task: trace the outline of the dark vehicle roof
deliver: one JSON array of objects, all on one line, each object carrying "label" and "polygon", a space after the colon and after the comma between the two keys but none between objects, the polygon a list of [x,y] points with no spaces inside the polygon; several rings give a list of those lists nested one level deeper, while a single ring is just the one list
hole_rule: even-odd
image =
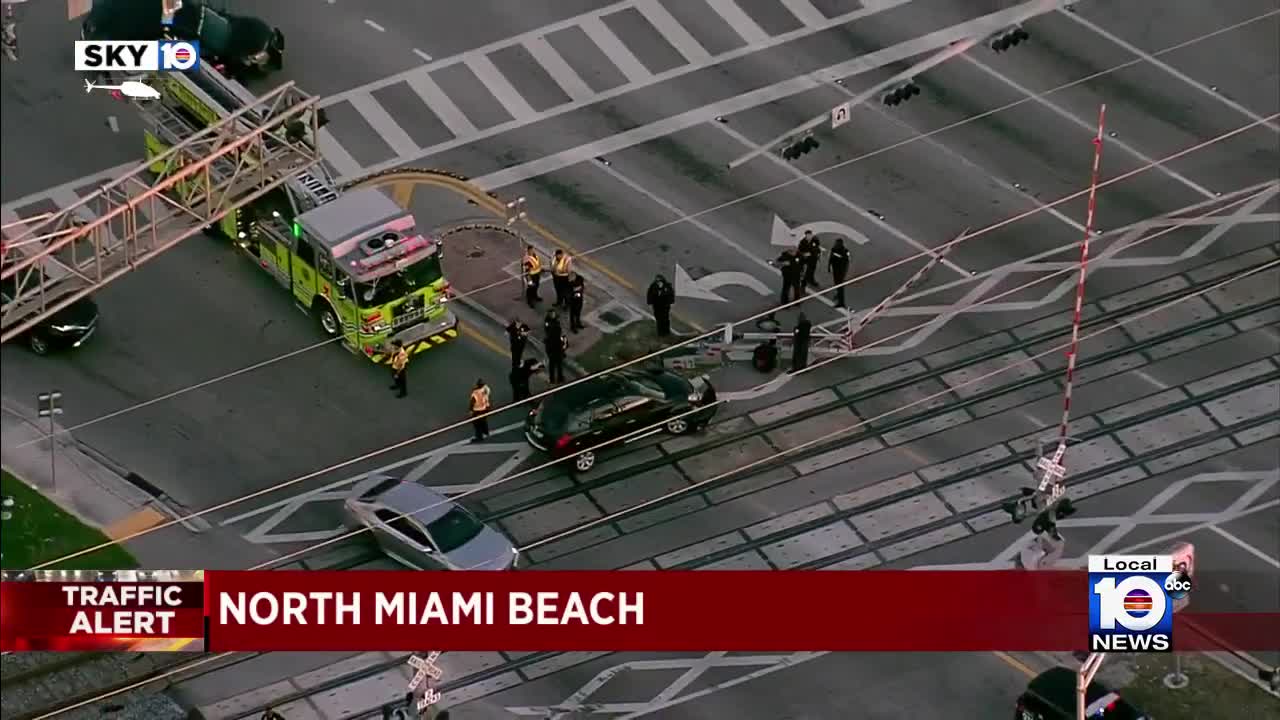
[{"label": "dark vehicle roof", "polygon": [[[1072,711],[1075,707],[1075,697],[1077,672],[1064,667],[1056,667],[1045,671],[1031,680],[1028,686],[1028,692],[1064,711]],[[1086,691],[1086,703],[1092,704],[1112,693],[1111,689],[1101,682],[1093,681]],[[1122,711],[1115,717],[1119,720],[1127,720],[1144,717],[1131,705],[1122,699],[1117,707]],[[1114,717],[1108,713],[1107,718]]]},{"label": "dark vehicle roof", "polygon": [[625,397],[628,393],[625,383],[629,381],[641,380],[658,383],[668,399],[683,399],[692,389],[692,384],[684,377],[663,369],[643,369],[625,368],[603,376],[591,379],[561,389],[544,400],[539,409],[540,420],[546,426],[556,428],[563,426],[570,416],[585,409],[597,400],[609,400]]}]

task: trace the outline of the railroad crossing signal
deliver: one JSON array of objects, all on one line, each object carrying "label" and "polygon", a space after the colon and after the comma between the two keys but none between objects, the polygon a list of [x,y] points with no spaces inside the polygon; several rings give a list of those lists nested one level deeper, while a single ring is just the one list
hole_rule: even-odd
[{"label": "railroad crossing signal", "polygon": [[442,694],[426,683],[427,679],[438,680],[443,676],[443,670],[435,663],[441,655],[441,651],[431,651],[425,658],[418,655],[411,655],[408,660],[408,665],[416,670],[408,686],[408,691],[410,695],[421,693],[416,702],[416,710],[420,714],[442,699]]},{"label": "railroad crossing signal", "polygon": [[782,157],[787,160],[794,160],[818,148],[821,144],[811,135],[807,135],[803,138],[794,142],[788,142],[782,149]]},{"label": "railroad crossing signal", "polygon": [[917,84],[912,81],[906,83],[895,88],[889,92],[882,98],[882,102],[888,106],[896,106],[913,97],[921,94],[921,90]]},{"label": "railroad crossing signal", "polygon": [[1029,40],[1030,34],[1021,27],[1014,27],[998,35],[991,41],[990,46],[992,50],[998,53],[1006,51],[1022,42]]}]

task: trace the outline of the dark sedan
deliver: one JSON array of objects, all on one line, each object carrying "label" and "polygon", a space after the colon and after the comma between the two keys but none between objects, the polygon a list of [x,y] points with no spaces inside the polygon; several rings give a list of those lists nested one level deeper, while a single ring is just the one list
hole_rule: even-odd
[{"label": "dark sedan", "polygon": [[[1077,671],[1062,667],[1055,667],[1044,672],[1031,680],[1026,691],[1018,700],[1014,720],[1075,720],[1078,716],[1076,712]],[[1087,704],[1084,716],[1090,720],[1151,720],[1147,716],[1110,689],[1098,682],[1093,682],[1086,691],[1085,700]]]},{"label": "dark sedan", "polygon": [[[99,314],[97,305],[90,298],[82,298],[39,322],[23,335],[23,340],[33,353],[40,355],[45,355],[54,350],[78,347],[86,342],[96,330]],[[6,306],[16,294],[13,277],[6,279],[0,289],[0,298]]]},{"label": "dark sedan", "polygon": [[678,435],[701,429],[711,421],[717,409],[715,390],[706,376],[690,379],[664,369],[624,369],[556,391],[529,412],[526,422],[526,438],[531,445],[558,458],[573,457],[571,468],[576,472],[587,472],[596,465],[597,454],[603,445],[631,442],[663,431]]}]

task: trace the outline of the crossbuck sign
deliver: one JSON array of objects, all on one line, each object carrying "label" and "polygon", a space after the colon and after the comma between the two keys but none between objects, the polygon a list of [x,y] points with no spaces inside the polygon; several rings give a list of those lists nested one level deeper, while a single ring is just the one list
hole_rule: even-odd
[{"label": "crossbuck sign", "polygon": [[435,663],[441,655],[441,651],[432,651],[425,658],[419,655],[413,655],[408,658],[408,665],[416,670],[415,674],[409,683],[408,688],[409,693],[421,693],[417,700],[416,708],[419,713],[425,712],[430,706],[439,701],[442,697],[441,693],[426,683],[427,679],[437,681],[441,679],[444,671]]}]

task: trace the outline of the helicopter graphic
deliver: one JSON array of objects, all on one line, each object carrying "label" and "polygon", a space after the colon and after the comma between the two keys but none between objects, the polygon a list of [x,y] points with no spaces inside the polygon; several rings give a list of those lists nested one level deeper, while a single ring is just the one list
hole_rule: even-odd
[{"label": "helicopter graphic", "polygon": [[127,80],[118,85],[98,85],[86,79],[85,84],[86,94],[96,89],[117,91],[127,97],[141,99],[157,99],[161,97],[159,92],[145,83],[137,80]]}]

